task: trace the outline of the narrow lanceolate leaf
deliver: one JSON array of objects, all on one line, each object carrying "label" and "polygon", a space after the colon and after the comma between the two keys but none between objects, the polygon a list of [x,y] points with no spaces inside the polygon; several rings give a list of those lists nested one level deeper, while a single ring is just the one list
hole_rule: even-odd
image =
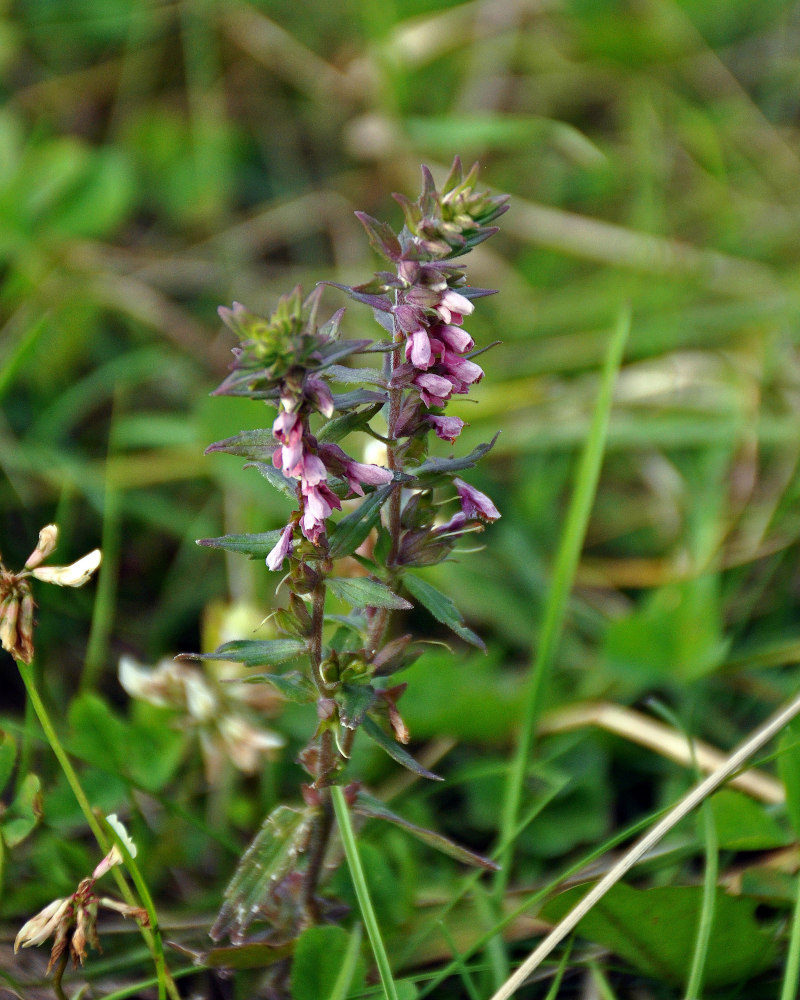
[{"label": "narrow lanceolate leaf", "polygon": [[361,727],[366,734],[392,758],[406,768],[420,776],[429,779],[439,781],[444,780],[439,776],[428,770],[417,761],[398,743],[367,715],[363,720]]},{"label": "narrow lanceolate leaf", "polygon": [[265,428],[247,430],[227,439],[209,445],[205,450],[205,454],[222,452],[258,460],[270,458],[277,446],[277,442],[271,430]]},{"label": "narrow lanceolate leaf", "polygon": [[386,312],[390,312],[392,308],[392,302],[387,296],[359,291],[356,287],[348,286],[340,283],[329,281],[324,282],[324,284],[339,288],[355,300],[365,304],[373,308]]},{"label": "narrow lanceolate leaf", "polygon": [[354,354],[362,353],[365,347],[370,345],[371,341],[364,339],[359,340],[353,340],[333,341],[324,346],[319,349],[321,360],[320,368],[328,373],[328,367],[335,362],[343,359]]},{"label": "narrow lanceolate leaf", "polygon": [[411,470],[418,479],[444,473],[448,474],[473,467],[495,444],[499,433],[490,441],[479,445],[466,456],[449,458],[431,458],[416,469]]},{"label": "narrow lanceolate leaf", "polygon": [[294,949],[294,942],[278,946],[260,943],[251,943],[213,948],[207,951],[192,949],[170,940],[170,947],[189,958],[197,966],[203,968],[219,968],[228,970],[243,969],[262,969],[292,956]]},{"label": "narrow lanceolate leaf", "polygon": [[486,648],[480,637],[465,625],[460,613],[451,599],[424,580],[407,572],[403,578],[403,584],[410,594],[415,598],[440,622],[448,627],[461,638],[485,652]]},{"label": "narrow lanceolate leaf", "polygon": [[276,468],[271,464],[264,463],[259,461],[255,461],[246,464],[244,468],[255,468],[277,489],[293,500],[297,499],[297,483],[293,480],[289,479],[283,475],[281,471]]},{"label": "narrow lanceolate leaf", "polygon": [[388,393],[365,389],[358,389],[345,393],[337,394],[333,393],[334,406],[335,410],[342,412],[373,403],[379,403],[383,406],[388,400]]},{"label": "narrow lanceolate leaf", "polygon": [[197,544],[204,547],[216,548],[248,555],[252,558],[265,558],[278,542],[282,529],[262,533],[229,535],[212,538],[198,539]]},{"label": "narrow lanceolate leaf", "polygon": [[357,509],[341,519],[329,535],[329,548],[330,556],[335,559],[352,554],[365,540],[371,531],[379,522],[383,505],[396,484],[390,483],[379,487],[362,502]]},{"label": "narrow lanceolate leaf", "polygon": [[205,654],[191,653],[179,654],[178,659],[205,660],[222,660],[242,663],[246,666],[276,665],[297,658],[307,650],[307,644],[300,639],[285,639],[257,640],[235,640],[222,645],[212,653]]},{"label": "narrow lanceolate leaf", "polygon": [[385,387],[386,383],[386,379],[380,370],[373,368],[356,368],[339,365],[331,365],[327,370],[326,374],[334,381],[345,383],[367,383]]},{"label": "narrow lanceolate leaf", "polygon": [[322,443],[339,441],[349,433],[364,430],[370,421],[381,408],[383,402],[375,402],[363,410],[346,413],[325,423],[316,436],[318,441]]},{"label": "narrow lanceolate leaf", "polygon": [[336,596],[356,608],[373,607],[379,607],[400,610],[408,610],[413,606],[406,600],[393,592],[384,584],[376,580],[360,577],[358,578],[328,578],[326,584],[329,590]]},{"label": "narrow lanceolate leaf", "polygon": [[366,230],[369,242],[375,251],[390,261],[397,261],[401,254],[401,247],[396,235],[388,225],[375,219],[364,212],[358,211],[354,213]]},{"label": "narrow lanceolate leaf", "polygon": [[497,870],[497,865],[492,861],[456,843],[439,833],[419,826],[391,811],[385,804],[363,791],[359,791],[352,809],[357,813],[368,818],[382,819],[398,826],[428,845],[463,863],[489,870]]},{"label": "narrow lanceolate leaf", "polygon": [[241,941],[251,923],[258,918],[261,907],[284,876],[291,870],[299,853],[304,849],[311,820],[310,813],[279,805],[266,819],[258,833],[244,854],[224,894],[224,903],[216,920],[209,933],[215,943],[227,935],[235,943]]},{"label": "narrow lanceolate leaf", "polygon": [[376,691],[368,684],[343,684],[335,699],[339,705],[341,723],[349,729],[355,729],[361,725],[368,710],[375,704],[377,697]]},{"label": "narrow lanceolate leaf", "polygon": [[264,674],[248,675],[244,682],[249,683],[266,683],[273,687],[289,701],[302,704],[310,703],[317,698],[317,690],[309,679],[297,671],[291,671],[282,675]]}]

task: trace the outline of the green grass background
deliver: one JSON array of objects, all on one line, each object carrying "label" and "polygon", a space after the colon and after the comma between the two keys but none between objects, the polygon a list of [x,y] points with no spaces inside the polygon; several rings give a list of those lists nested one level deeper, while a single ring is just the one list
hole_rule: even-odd
[{"label": "green grass background", "polygon": [[[195,538],[279,527],[286,503],[232,457],[202,455],[206,444],[270,419],[250,402],[207,396],[224,374],[233,340],[217,321],[216,306],[236,299],[261,312],[297,283],[365,281],[377,264],[352,213],[358,208],[400,226],[393,190],[416,196],[422,162],[441,180],[454,154],[482,163],[482,183],[512,197],[499,234],[469,257],[469,280],[501,291],[479,306],[469,328],[477,342],[503,341],[481,360],[487,375],[469,401],[451,407],[471,424],[458,443],[464,451],[502,431],[496,448],[469,479],[490,494],[504,516],[485,533],[486,546],[430,573],[489,644],[489,654],[430,652],[409,673],[404,715],[420,752],[440,759],[444,788],[399,783],[394,767],[362,750],[355,766],[406,815],[491,851],[542,632],[581,449],[596,411],[603,360],[621,309],[630,307],[631,327],[614,394],[603,463],[558,641],[549,652],[534,724],[586,701],[604,700],[640,709],[726,750],[796,689],[800,642],[798,557],[800,161],[800,8],[786,0],[531,0],[286,2],[282,0],[21,0],[0,4],[0,542],[6,565],[20,567],[46,522],[61,525],[60,562],[101,544],[106,559],[97,585],[75,592],[39,587],[38,669],[45,697],[82,763],[85,782],[103,808],[130,812],[145,850],[142,866],[169,925],[202,938],[241,846],[273,802],[295,795],[299,773],[291,758],[310,730],[307,715],[289,708],[278,721],[291,747],[257,782],[235,777],[211,798],[164,716],[129,706],[115,676],[119,655],[130,652],[146,662],[219,642],[219,615],[251,606],[258,622],[274,605],[274,581],[261,565],[195,546]],[[692,770],[591,726],[538,739],[525,767],[513,856],[500,884],[477,890],[462,869],[415,846],[399,831],[371,824],[361,835],[366,870],[397,975],[409,996],[423,995],[442,968],[451,971],[432,996],[486,998],[525,951],[532,929],[520,916],[492,938],[502,915],[632,824],[670,803],[692,780]],[[722,885],[735,869],[743,903],[716,928],[741,927],[738,938],[711,937],[704,997],[787,997],[785,953],[798,857],[787,810],[735,798],[714,806]],[[641,963],[607,929],[643,920],[631,898],[617,899],[562,962],[520,996],[682,997],[696,912],[666,895],[643,906],[686,933],[675,956],[658,953],[661,932]],[[0,915],[8,931],[93,866],[77,812],[38,741],[29,762],[44,782],[44,825],[5,857]],[[686,826],[630,883],[640,891],[700,891],[709,823]],[[134,935],[85,972],[119,982],[144,977]],[[22,740],[24,697],[11,660],[2,653],[1,724]],[[103,739],[113,721],[126,747],[146,741],[133,765],[102,763]],[[351,336],[378,335],[367,311],[351,304],[345,324]],[[260,996],[258,975],[241,974],[230,996]],[[110,712],[94,747],[85,727]],[[0,972],[16,983],[20,967],[1,957]],[[331,311],[344,303],[333,289],[324,298]],[[335,888],[352,899],[344,871]]]}]

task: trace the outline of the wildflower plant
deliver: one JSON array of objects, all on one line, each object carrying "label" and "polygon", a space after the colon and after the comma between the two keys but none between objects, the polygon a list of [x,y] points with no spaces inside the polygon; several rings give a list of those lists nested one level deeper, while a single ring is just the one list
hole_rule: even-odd
[{"label": "wildflower plant", "polygon": [[[462,456],[437,457],[430,452],[433,437],[453,444],[466,424],[446,411],[449,403],[483,378],[475,343],[463,325],[488,290],[469,286],[462,257],[497,230],[492,224],[506,209],[506,199],[476,189],[477,167],[465,176],[457,158],[440,191],[424,166],[422,193],[415,202],[396,194],[406,219],[400,233],[363,213],[356,213],[386,267],[362,285],[334,285],[355,301],[370,308],[382,332],[378,340],[346,339],[342,334],[344,308],[322,321],[319,315],[321,287],[304,297],[299,288],[281,298],[270,317],[257,316],[239,303],[218,312],[239,340],[229,374],[214,394],[251,398],[278,410],[270,428],[247,430],[206,449],[242,457],[293,504],[285,525],[275,531],[200,540],[200,544],[264,559],[269,570],[282,574],[278,590],[286,599],[273,616],[280,637],[229,641],[200,659],[232,661],[257,669],[248,679],[270,685],[288,699],[316,706],[317,728],[298,758],[309,779],[302,789],[303,806],[281,805],[269,815],[238,866],[210,934],[215,941],[247,942],[253,924],[261,924],[258,941],[281,945],[327,915],[320,888],[334,828],[333,786],[343,786],[347,805],[354,814],[388,820],[463,861],[491,869],[492,863],[434,832],[417,828],[371,797],[347,772],[357,731],[419,777],[439,780],[405,749],[411,738],[398,706],[406,686],[394,678],[420,656],[423,642],[402,630],[396,615],[418,605],[465,641],[483,649],[482,640],[465,625],[453,602],[415,571],[447,559],[460,542],[500,516],[493,502],[461,477],[492,447],[493,440]],[[364,463],[346,449],[346,438],[356,434],[372,437],[385,457],[381,464]],[[382,367],[356,367],[350,362],[357,355],[381,355]]]}]

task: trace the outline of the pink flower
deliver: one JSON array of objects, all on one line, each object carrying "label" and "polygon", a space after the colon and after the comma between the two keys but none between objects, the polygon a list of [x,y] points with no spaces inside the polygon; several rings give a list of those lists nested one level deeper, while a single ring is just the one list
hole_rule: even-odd
[{"label": "pink flower", "polygon": [[429,415],[425,418],[434,428],[435,432],[440,439],[453,443],[465,425],[465,422],[460,418],[453,416],[445,416]]},{"label": "pink flower", "polygon": [[325,519],[330,516],[332,509],[341,509],[341,500],[323,483],[311,485],[301,481],[302,492],[305,499],[304,511],[301,523],[301,529],[305,537],[317,545],[321,535],[325,533]]},{"label": "pink flower", "polygon": [[448,288],[440,298],[435,307],[436,311],[444,322],[449,325],[452,322],[459,322],[464,315],[469,315],[474,311],[474,307],[469,299],[452,289]]},{"label": "pink flower", "polygon": [[422,373],[413,379],[413,383],[420,391],[421,398],[427,407],[442,407],[450,397],[454,389],[453,383],[444,377],[431,373]]},{"label": "pink flower", "polygon": [[282,566],[284,559],[292,553],[292,544],[293,526],[290,522],[283,530],[278,542],[266,557],[266,564],[269,569],[273,571],[279,570]]},{"label": "pink flower", "polygon": [[433,327],[431,333],[442,341],[451,351],[455,351],[461,353],[472,349],[474,345],[474,339],[463,328],[453,325],[443,324]]},{"label": "pink flower", "polygon": [[463,512],[467,518],[477,518],[483,521],[489,522],[497,520],[501,515],[489,497],[458,478],[454,478],[453,482],[457,489]]},{"label": "pink flower", "polygon": [[421,328],[410,333],[406,343],[405,355],[407,360],[410,360],[415,367],[425,369],[429,367],[432,361],[432,348],[427,329]]}]

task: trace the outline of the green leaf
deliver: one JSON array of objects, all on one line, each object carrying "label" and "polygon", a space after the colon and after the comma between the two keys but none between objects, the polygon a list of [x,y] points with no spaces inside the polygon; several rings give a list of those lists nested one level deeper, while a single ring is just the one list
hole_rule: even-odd
[{"label": "green leaf", "polygon": [[222,452],[258,460],[271,456],[279,445],[270,429],[263,428],[246,430],[231,437],[209,445],[205,450],[205,454],[211,454],[217,452]]},{"label": "green leaf", "polygon": [[[599,901],[578,925],[577,934],[613,951],[647,976],[677,984],[683,983],[687,973],[687,956],[691,956],[702,899],[702,886],[658,887],[645,890],[637,890],[618,883]],[[762,926],[756,917],[757,899],[731,896],[719,889],[715,902],[715,917],[707,956],[704,984],[710,989],[736,982],[744,982],[771,963],[775,949],[774,933],[770,928]],[[562,893],[544,906],[542,915],[547,921],[558,922],[586,893],[586,886],[579,886]]]},{"label": "green leaf", "polygon": [[407,572],[403,577],[403,584],[410,594],[420,602],[431,614],[435,619],[448,627],[461,638],[485,652],[486,648],[481,638],[477,635],[464,624],[460,613],[451,599],[442,593],[425,580]]},{"label": "green leaf", "polygon": [[731,789],[723,789],[711,797],[710,802],[720,848],[739,851],[753,851],[766,850],[787,845],[791,839],[786,832],[767,812],[765,807],[742,793]]},{"label": "green leaf", "polygon": [[401,256],[401,247],[397,237],[393,230],[385,223],[375,219],[362,211],[358,211],[354,213],[366,230],[370,246],[380,255],[393,262]]},{"label": "green leaf", "polygon": [[253,461],[246,464],[243,468],[256,468],[264,478],[268,480],[275,488],[294,501],[297,501],[297,484],[295,480],[285,477],[282,472],[270,464],[257,461]]},{"label": "green leaf", "polygon": [[386,388],[386,379],[382,372],[375,368],[356,368],[338,365],[332,365],[327,369],[326,373],[333,381],[347,384],[364,383],[376,385],[382,388]]},{"label": "green leaf", "polygon": [[432,847],[465,864],[495,871],[498,867],[494,862],[456,843],[439,833],[419,826],[394,813],[379,800],[360,790],[353,808],[354,812],[369,818],[382,819],[400,827],[421,841]]},{"label": "green leaf", "polygon": [[181,944],[171,941],[170,946],[193,961],[199,968],[216,968],[236,970],[241,969],[257,969],[264,968],[290,957],[294,950],[294,942],[277,946],[259,943],[250,943],[230,946],[216,947],[204,952],[191,949]]},{"label": "green leaf", "polygon": [[234,943],[240,940],[252,922],[258,918],[260,906],[266,901],[271,891],[292,868],[308,834],[311,815],[307,810],[302,811],[281,805],[271,812],[243,856],[224,894],[224,903],[209,933],[215,942],[228,935]]},{"label": "green leaf", "polygon": [[307,642],[297,639],[273,639],[269,640],[237,640],[225,643],[212,653],[205,654],[193,653],[181,653],[175,659],[202,660],[223,660],[241,663],[249,667],[267,665],[276,665],[297,658],[307,650]]},{"label": "green leaf", "polygon": [[362,990],[365,984],[366,966],[359,954],[358,947],[360,935],[354,932],[349,933],[339,926],[320,926],[308,928],[297,941],[291,971],[291,1000],[342,1000]]},{"label": "green leaf", "polygon": [[441,777],[426,769],[409,754],[394,738],[389,735],[375,722],[369,716],[365,716],[362,723],[362,730],[391,757],[403,766],[420,776],[433,780],[442,781]]},{"label": "green leaf", "polygon": [[378,413],[382,406],[382,402],[372,403],[365,410],[355,410],[332,419],[325,423],[316,436],[319,443],[339,441],[348,434],[366,429],[370,420]]},{"label": "green leaf", "polygon": [[455,472],[474,467],[481,458],[492,449],[499,435],[499,431],[489,442],[478,445],[475,449],[466,456],[461,457],[443,458],[434,457],[429,459],[418,468],[409,470],[419,480],[445,474],[449,475]]},{"label": "green leaf", "polygon": [[378,695],[369,683],[363,684],[343,684],[337,693],[336,700],[340,708],[340,718],[343,725],[351,729],[356,729],[362,722],[368,710],[374,705]]},{"label": "green leaf", "polygon": [[12,848],[18,844],[27,837],[37,824],[42,814],[42,803],[40,779],[34,774],[28,774],[22,781],[19,792],[12,802],[2,819],[0,828],[4,842]]},{"label": "green leaf", "polygon": [[68,710],[68,719],[73,733],[69,743],[70,751],[105,772],[126,773],[128,752],[128,727],[111,710],[104,700],[92,693],[85,693],[75,698]]},{"label": "green leaf", "polygon": [[245,554],[254,559],[266,557],[278,541],[283,529],[279,529],[268,532],[232,535],[210,538],[198,539],[197,544],[204,547],[210,547]]},{"label": "green leaf", "polygon": [[317,696],[316,688],[308,678],[296,671],[290,671],[289,673],[281,675],[266,674],[250,675],[246,678],[246,683],[265,683],[270,685],[280,692],[286,699],[295,703],[305,704],[315,700]]},{"label": "green leaf", "polygon": [[361,577],[354,578],[327,578],[326,585],[335,596],[357,608],[372,607],[378,607],[402,610],[409,610],[412,606],[408,601],[394,593],[384,584],[379,581]]},{"label": "green leaf", "polygon": [[796,836],[800,839],[800,720],[795,718],[786,727],[781,736],[779,744],[778,769],[779,776],[785,787],[787,812]]},{"label": "green leaf", "polygon": [[332,559],[340,558],[352,554],[363,542],[372,530],[379,522],[383,505],[396,484],[389,483],[379,487],[365,498],[358,508],[341,519],[329,535],[329,550]]},{"label": "green leaf", "polygon": [[16,756],[16,740],[10,732],[0,730],[0,791],[5,787],[12,773],[14,767]]}]

